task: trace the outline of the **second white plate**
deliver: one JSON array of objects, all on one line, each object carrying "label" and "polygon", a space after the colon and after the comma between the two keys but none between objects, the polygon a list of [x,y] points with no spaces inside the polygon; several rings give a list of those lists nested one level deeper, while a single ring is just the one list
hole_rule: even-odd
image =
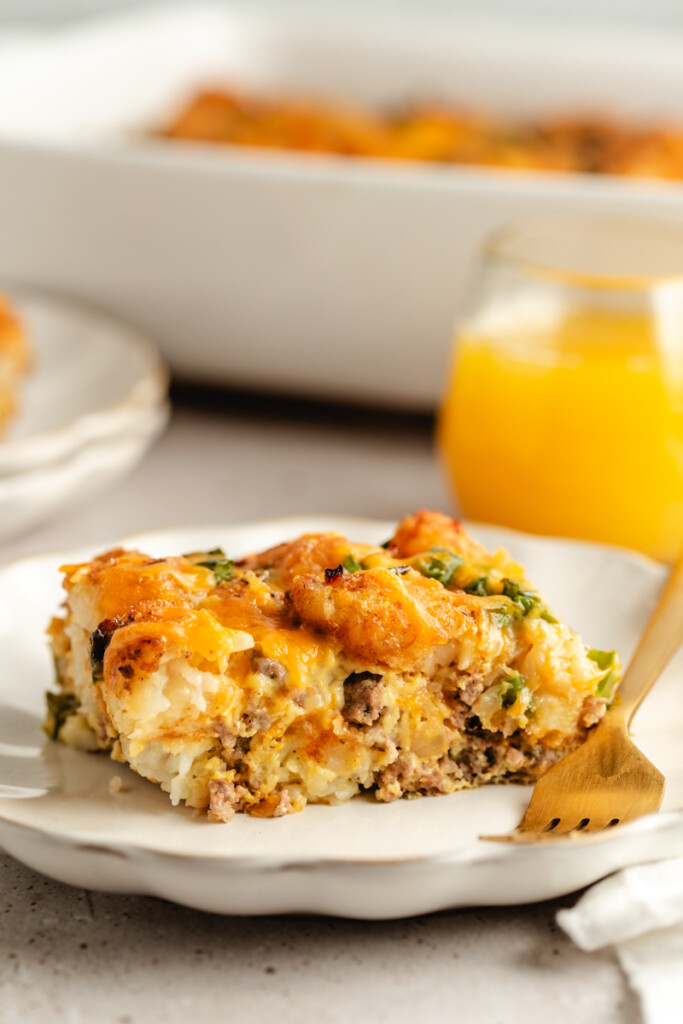
[{"label": "second white plate", "polygon": [[62,459],[86,444],[109,438],[134,426],[138,418],[164,401],[168,385],[168,374],[153,343],[139,331],[115,318],[73,300],[23,289],[4,289],[27,331],[33,355],[33,368],[22,387],[19,414],[10,424],[6,439],[0,445],[0,478]]},{"label": "second white plate", "polygon": [[67,299],[14,288],[8,293],[29,335],[34,365],[22,388],[19,415],[10,423],[7,435],[0,443],[0,541],[40,524],[56,512],[112,483],[139,460],[168,420],[168,374],[153,344],[142,334],[118,320]]}]

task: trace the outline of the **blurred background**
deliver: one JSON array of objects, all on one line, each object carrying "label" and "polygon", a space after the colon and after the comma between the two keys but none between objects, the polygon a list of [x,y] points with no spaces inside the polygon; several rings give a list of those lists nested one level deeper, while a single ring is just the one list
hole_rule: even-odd
[{"label": "blurred background", "polygon": [[[572,0],[462,0],[366,0],[365,7],[370,4],[390,10],[412,4],[438,12],[439,8],[448,8],[469,13],[487,13],[536,17],[543,16],[572,20],[577,19],[617,21],[632,18],[644,23],[655,23],[683,27],[683,10],[675,0]],[[23,22],[29,20],[58,20],[92,13],[155,5],[159,0],[58,0],[1,0],[0,14],[5,21]],[[262,6],[286,5],[287,0],[256,0]],[[318,0],[316,6],[324,5],[326,0]]]},{"label": "blurred background", "polygon": [[[218,416],[230,416],[250,441],[260,432],[275,444],[276,424],[328,431],[343,450],[343,430],[356,422],[358,437],[378,440],[377,467],[386,464],[386,437],[395,438],[395,457],[420,441],[422,481],[408,505],[436,504],[483,520],[538,532],[616,540],[668,559],[683,525],[683,338],[677,292],[683,270],[683,247],[676,237],[663,263],[642,261],[634,272],[643,283],[637,302],[623,285],[624,260],[657,248],[642,241],[683,222],[683,7],[672,0],[358,0],[232,0],[171,4],[150,0],[0,0],[0,281],[11,296],[27,289],[100,311],[148,340],[171,372],[175,414],[162,448],[173,466],[201,416],[218,453],[227,442]],[[603,279],[555,288],[498,273],[487,255],[491,237],[509,223],[557,216],[585,226],[555,258],[585,270],[597,246],[591,233],[600,217],[641,222],[605,258]],[[275,511],[340,510],[332,479],[319,488],[305,466],[315,441],[309,440],[285,474]],[[44,401],[51,385],[44,375],[27,384],[27,404],[8,436],[15,441],[65,425],[70,411]],[[379,470],[369,491],[348,498],[346,510],[393,517],[409,509]],[[642,448],[637,491],[654,495],[632,518],[657,524],[650,530],[618,531],[613,524],[625,502],[624,479]],[[139,409],[139,443],[126,472],[160,433],[166,413],[157,388],[154,417]],[[100,395],[79,407],[78,420],[103,413],[114,376],[102,361],[100,385],[79,392]],[[35,480],[25,476],[26,493],[6,514],[17,527],[36,518]],[[51,322],[46,338],[38,338],[36,368],[68,365],[54,352]],[[24,455],[5,446],[0,469],[17,489]],[[596,517],[554,516],[584,494]],[[509,429],[508,408],[523,407],[524,441]],[[635,408],[648,409],[647,431],[631,432]],[[161,518],[189,519],[192,509],[164,506]],[[614,502],[592,501],[596,474]],[[486,465],[496,478],[482,503],[482,472]],[[569,424],[580,407],[585,427],[580,436]],[[262,443],[249,464],[264,465],[268,456]],[[83,495],[84,468],[69,494]],[[75,362],[70,380],[83,381],[82,363]],[[433,444],[439,419],[439,462]]]}]

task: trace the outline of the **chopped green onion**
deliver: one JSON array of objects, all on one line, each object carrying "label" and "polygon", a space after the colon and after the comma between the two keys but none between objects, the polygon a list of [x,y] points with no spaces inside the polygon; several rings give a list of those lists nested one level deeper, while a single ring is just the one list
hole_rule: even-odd
[{"label": "chopped green onion", "polygon": [[57,739],[60,730],[67,719],[78,710],[81,704],[74,693],[56,693],[47,692],[46,697],[48,712],[48,719],[43,728],[52,739]]},{"label": "chopped green onion", "polygon": [[210,557],[197,563],[199,565],[211,570],[214,574],[217,584],[220,584],[233,578],[235,574],[233,561],[225,557],[224,552],[220,549],[215,549],[207,553]]},{"label": "chopped green onion", "polygon": [[539,617],[548,623],[554,625],[559,624],[559,620],[552,615],[548,610],[544,610],[540,612]]},{"label": "chopped green onion", "polygon": [[607,674],[598,683],[596,689],[596,696],[610,700],[619,677],[614,670],[615,662],[615,651],[601,651],[596,649],[588,650],[588,657],[595,662],[599,669]]},{"label": "chopped green onion", "polygon": [[614,671],[610,671],[599,683],[596,689],[596,695],[609,701],[612,696],[614,688],[617,682],[617,677]]},{"label": "chopped green onion", "polygon": [[343,561],[343,566],[346,571],[350,573],[355,573],[363,570],[364,566],[358,561],[352,553],[349,553]]},{"label": "chopped green onion", "polygon": [[478,596],[489,596],[490,592],[490,585],[488,577],[482,576],[474,580],[463,588],[466,593]]},{"label": "chopped green onion", "polygon": [[521,607],[525,615],[540,603],[540,596],[532,591],[527,591],[523,590],[519,583],[506,578],[502,580],[503,586],[503,594],[512,600]]},{"label": "chopped green onion", "polygon": [[503,680],[502,687],[502,705],[505,709],[511,707],[516,701],[521,691],[525,685],[524,677],[519,673],[515,673]]},{"label": "chopped green onion", "polygon": [[458,555],[444,548],[438,547],[432,547],[429,554],[416,559],[415,566],[421,574],[428,578],[436,579],[447,587],[452,581],[457,571],[463,563],[463,559]]},{"label": "chopped green onion", "polygon": [[595,649],[588,650],[588,657],[596,663],[599,669],[604,670],[611,669],[614,665],[615,655],[615,651],[603,651]]},{"label": "chopped green onion", "polygon": [[488,609],[494,623],[501,629],[510,625],[518,616],[519,612],[515,613],[511,608],[503,606],[496,608]]}]

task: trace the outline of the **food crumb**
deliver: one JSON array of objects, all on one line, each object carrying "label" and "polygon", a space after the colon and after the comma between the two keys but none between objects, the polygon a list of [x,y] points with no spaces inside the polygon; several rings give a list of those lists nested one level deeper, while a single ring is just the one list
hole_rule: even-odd
[{"label": "food crumb", "polygon": [[124,791],[124,787],[122,778],[118,775],[114,775],[110,780],[108,785],[109,791],[112,795],[114,795]]}]

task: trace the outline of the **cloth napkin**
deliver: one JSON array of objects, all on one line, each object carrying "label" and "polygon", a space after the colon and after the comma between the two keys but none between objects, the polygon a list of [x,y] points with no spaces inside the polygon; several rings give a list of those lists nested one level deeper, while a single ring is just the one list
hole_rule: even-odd
[{"label": "cloth napkin", "polygon": [[590,951],[612,945],[631,986],[640,998],[645,1024],[680,1024],[683,1019],[683,857],[625,869],[595,885],[584,894],[573,908],[559,911],[557,917],[558,923],[580,948]]}]

